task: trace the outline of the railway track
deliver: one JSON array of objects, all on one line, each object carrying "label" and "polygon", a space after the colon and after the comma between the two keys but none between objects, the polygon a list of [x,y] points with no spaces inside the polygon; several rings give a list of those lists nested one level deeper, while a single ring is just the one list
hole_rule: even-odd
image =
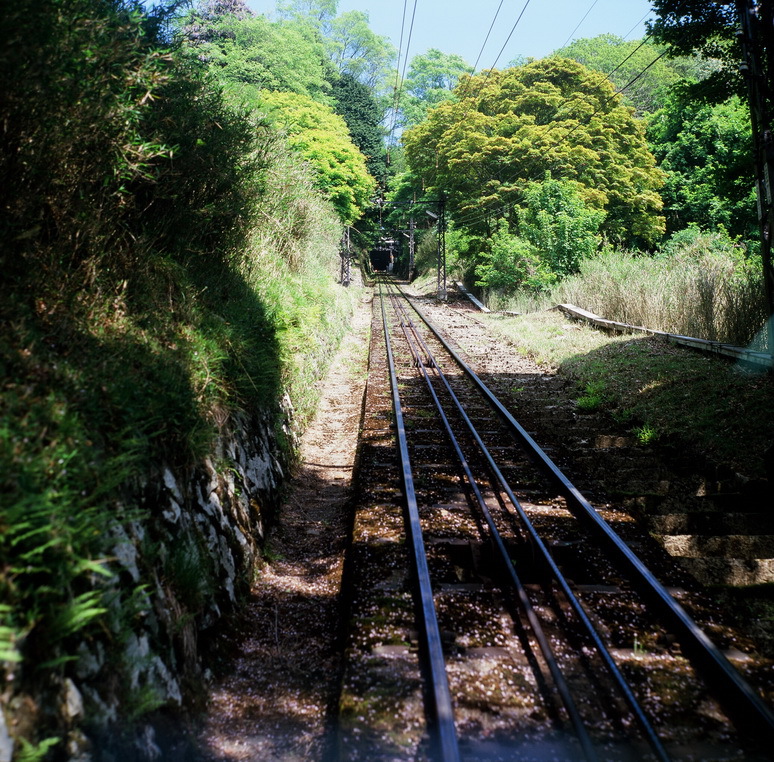
[{"label": "railway track", "polygon": [[339,708],[338,755],[341,759],[479,760],[484,759],[767,759],[774,739],[774,716],[725,654],[734,639],[718,629],[722,642],[713,643],[686,611],[703,607],[692,592],[676,587],[680,579],[659,581],[639,556],[653,552],[647,536],[624,510],[594,509],[432,326],[389,279],[382,279],[373,315],[371,361],[358,474],[359,491],[345,576],[350,604],[346,655]]}]

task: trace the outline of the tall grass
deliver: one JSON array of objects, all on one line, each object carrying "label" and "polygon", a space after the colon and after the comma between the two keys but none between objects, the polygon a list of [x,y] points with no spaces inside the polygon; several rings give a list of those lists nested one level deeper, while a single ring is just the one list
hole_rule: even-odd
[{"label": "tall grass", "polygon": [[[130,669],[114,620],[116,608],[122,612],[122,629],[143,628],[160,606],[159,579],[174,580],[174,595],[189,608],[180,614],[196,621],[204,609],[202,589],[223,598],[224,592],[201,562],[195,588],[184,590],[198,553],[195,536],[179,537],[176,553],[164,555],[149,541],[140,553],[134,599],[115,560],[115,534],[131,524],[151,538],[157,516],[131,489],[153,468],[187,469],[209,452],[221,425],[244,411],[269,411],[282,431],[279,399],[288,391],[301,426],[314,405],[316,382],[342,331],[355,290],[336,288],[339,231],[333,210],[314,192],[306,171],[265,124],[233,106],[194,64],[165,49],[132,0],[22,0],[11,8],[0,32],[0,121],[5,127],[0,136],[0,267],[0,524],[0,708],[13,723],[12,698],[27,694],[45,705],[45,718],[27,739],[56,728],[56,696],[65,678],[76,679],[80,645],[100,643],[113,674],[108,682],[119,695]],[[158,630],[151,645],[161,655],[174,636]],[[118,588],[123,605],[109,603]]]},{"label": "tall grass", "polygon": [[561,282],[550,294],[554,302],[571,303],[609,319],[669,332],[745,346],[753,342],[766,321],[760,264],[756,257],[747,258],[741,249],[721,233],[703,233],[690,229],[676,236],[654,257],[608,250],[582,263],[580,273]]}]

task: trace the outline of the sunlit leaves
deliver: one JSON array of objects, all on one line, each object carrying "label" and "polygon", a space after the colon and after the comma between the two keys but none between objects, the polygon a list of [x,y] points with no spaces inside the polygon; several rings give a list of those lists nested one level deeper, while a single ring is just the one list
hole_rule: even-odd
[{"label": "sunlit leaves", "polygon": [[352,142],[344,120],[329,108],[304,96],[290,93],[261,93],[261,102],[276,125],[286,133],[289,145],[298,151],[313,168],[317,186],[330,199],[344,224],[350,224],[360,216],[374,188],[374,182],[366,169],[365,158]]},{"label": "sunlit leaves", "polygon": [[459,103],[444,103],[429,113],[427,120],[404,134],[407,158],[412,171],[425,187],[448,194],[461,212],[481,224],[487,211],[497,215],[517,204],[528,183],[541,177],[548,168],[556,179],[577,181],[583,201],[607,212],[603,230],[610,237],[627,242],[654,242],[663,230],[659,189],[663,180],[646,145],[643,127],[623,105],[606,78],[568,59],[550,58],[509,70],[485,72],[458,85]]}]

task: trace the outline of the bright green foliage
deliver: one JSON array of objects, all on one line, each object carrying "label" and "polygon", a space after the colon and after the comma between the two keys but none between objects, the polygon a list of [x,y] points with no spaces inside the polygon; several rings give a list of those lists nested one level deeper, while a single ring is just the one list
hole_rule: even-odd
[{"label": "bright green foliage", "polygon": [[428,110],[453,97],[452,92],[463,74],[472,74],[474,69],[458,55],[446,54],[436,49],[431,48],[426,53],[417,55],[412,58],[404,83],[400,105],[401,115],[400,123],[406,127],[418,124],[425,119]]},{"label": "bright green foliage", "polygon": [[278,1],[277,10],[281,18],[290,19],[314,29],[324,44],[327,58],[338,75],[349,74],[365,85],[377,90],[383,86],[398,53],[388,38],[377,35],[370,29],[367,14],[356,9],[337,16],[338,0],[291,0],[287,2]]},{"label": "bright green foliage", "polygon": [[637,40],[627,41],[613,34],[604,34],[590,39],[580,39],[556,51],[557,55],[575,60],[590,68],[610,76],[617,91],[632,83],[622,92],[623,102],[634,107],[638,114],[651,113],[663,106],[670,87],[683,79],[698,81],[704,78],[717,68],[717,61],[698,57],[658,58],[664,49],[648,41],[644,42]]},{"label": "bright green foliage", "polygon": [[574,184],[553,179],[548,174],[544,181],[530,184],[525,193],[525,206],[519,210],[519,233],[536,248],[547,269],[559,279],[578,271],[581,261],[592,256],[600,245],[599,231],[605,216],[605,212],[588,208],[581,198]]},{"label": "bright green foliage", "polygon": [[330,30],[325,37],[325,43],[331,63],[340,74],[349,74],[365,85],[373,89],[377,89],[384,84],[397,54],[389,39],[375,34],[368,25],[368,15],[361,11],[354,10],[345,13],[331,21]]},{"label": "bright green foliage", "polygon": [[344,224],[350,224],[359,218],[373,191],[375,184],[366,167],[365,158],[352,142],[343,118],[329,108],[306,97],[292,93],[264,92],[261,96],[261,102],[276,125],[286,132],[289,145],[300,153],[314,170],[316,185],[332,203]]},{"label": "bright green foliage", "polygon": [[326,29],[336,14],[339,0],[277,0],[277,11],[283,18],[309,19],[322,29]]},{"label": "bright green foliage", "polygon": [[205,41],[195,38],[191,40],[192,51],[198,59],[206,61],[221,81],[228,83],[242,83],[256,88],[294,92],[325,101],[330,88],[325,65],[325,48],[315,30],[309,24],[293,21],[274,23],[262,16],[239,17],[235,15],[227,15],[211,21]]},{"label": "bright green foliage", "polygon": [[504,219],[499,220],[481,256],[482,262],[476,267],[477,285],[513,292],[517,289],[543,290],[564,277],[577,272],[582,261],[595,253],[600,243],[598,231],[604,218],[604,212],[587,208],[572,183],[558,181],[547,175],[544,181],[530,184],[525,193],[525,205],[517,210],[517,235],[511,234]]},{"label": "bright green foliage", "polygon": [[476,267],[477,285],[488,288],[493,288],[510,291],[520,288],[541,290],[555,281],[555,275],[549,270],[535,246],[525,239],[509,233],[506,220],[499,220],[496,224],[489,241],[489,246],[481,255],[481,261]]},{"label": "bright green foliage", "polygon": [[528,184],[549,170],[556,179],[575,181],[585,204],[607,213],[601,232],[618,241],[652,243],[662,234],[664,224],[658,191],[664,181],[646,144],[643,128],[613,90],[607,78],[569,59],[550,58],[512,69],[488,72],[462,81],[455,93],[465,96],[457,103],[444,103],[430,112],[426,121],[404,134],[407,160],[417,183],[434,192],[446,191],[461,218],[480,228],[485,227],[487,214],[496,216],[520,203]]},{"label": "bright green foliage", "polygon": [[652,149],[667,176],[663,194],[668,231],[675,231],[694,223],[705,229],[716,229],[721,226],[733,234],[753,239],[757,228],[752,163],[752,140],[748,109],[735,97],[724,103],[709,105],[672,97],[649,121],[648,137]]}]

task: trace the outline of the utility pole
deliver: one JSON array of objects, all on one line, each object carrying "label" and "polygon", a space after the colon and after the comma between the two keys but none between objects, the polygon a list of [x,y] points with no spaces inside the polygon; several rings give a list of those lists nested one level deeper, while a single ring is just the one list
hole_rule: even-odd
[{"label": "utility pole", "polygon": [[416,228],[415,220],[412,213],[409,222],[409,258],[408,277],[408,281],[411,282],[413,278],[415,265],[415,226]]},{"label": "utility pole", "polygon": [[437,289],[438,300],[447,301],[446,264],[445,225],[445,195],[441,193],[439,202],[438,231],[437,237],[438,243],[438,266]]},{"label": "utility pole", "polygon": [[735,0],[741,28],[739,34],[743,55],[740,69],[747,79],[752,131],[754,144],[756,185],[761,245],[765,306],[768,317],[766,329],[767,353],[774,355],[774,271],[772,267],[772,239],[774,232],[774,137],[772,131],[772,116],[774,105],[769,77],[774,76],[774,11],[771,0]]},{"label": "utility pole", "polygon": [[351,259],[350,236],[350,227],[346,226],[342,240],[341,263],[341,284],[346,287],[350,285],[351,273]]}]

